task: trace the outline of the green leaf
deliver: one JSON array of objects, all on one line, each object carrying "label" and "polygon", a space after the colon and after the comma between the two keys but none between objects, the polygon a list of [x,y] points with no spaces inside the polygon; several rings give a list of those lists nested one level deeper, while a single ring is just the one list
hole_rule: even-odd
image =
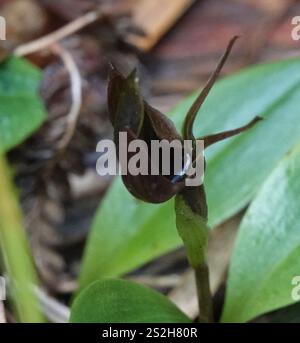
[{"label": "green leaf", "polygon": [[[300,90],[300,75],[296,75],[300,65],[300,59],[293,59],[251,67],[239,73],[221,80],[214,88],[198,115],[195,125],[195,136],[202,136],[235,128],[247,123],[257,115],[261,116],[265,119],[247,132],[239,136],[214,145],[207,152],[207,170],[205,176],[205,182],[209,208],[209,224],[213,227],[223,222],[243,208],[248,204],[277,164],[300,138],[300,109],[298,105]],[[182,122],[184,114],[191,103],[192,97],[173,111],[172,115],[179,126]]]},{"label": "green leaf", "polygon": [[292,292],[293,288],[292,279],[299,274],[300,234],[300,178],[300,144],[281,162],[264,184],[256,199],[252,203],[243,220],[238,236],[230,269],[225,307],[223,317],[223,322],[234,322],[238,321],[245,322],[259,315],[293,303]]},{"label": "green leaf", "polygon": [[12,183],[11,178],[6,161],[0,154],[0,246],[0,250],[10,282],[9,288],[13,303],[15,312],[15,316],[20,322],[27,323],[32,323],[43,322],[44,320],[38,299],[34,293],[34,289],[37,285],[37,275],[31,254],[25,231],[22,225],[22,217],[18,202],[15,196],[15,191]]},{"label": "green leaf", "polygon": [[[209,210],[209,226],[216,226],[236,213],[248,204],[277,164],[300,138],[300,110],[299,106],[300,88],[300,59],[295,59],[252,67],[220,81],[212,91],[197,118],[194,132],[197,137],[235,128],[247,123],[258,114],[266,118],[248,132],[218,144],[209,149],[207,153],[207,170],[205,180]],[[137,201],[127,193],[119,180],[117,180],[98,210],[87,246],[81,276],[81,286],[85,286],[97,279],[109,276],[117,276],[129,271],[179,246],[181,242],[176,232],[173,201],[158,206],[145,204]],[[185,114],[195,98],[195,94],[177,107],[171,114],[179,129],[182,124]]]},{"label": "green leaf", "polygon": [[[150,205],[133,198],[125,188],[122,182],[121,178],[117,178],[109,191],[109,196],[105,198],[101,206],[102,210],[97,213],[92,231],[89,236],[88,241],[88,248],[83,265],[80,282],[83,287],[101,277],[113,277],[116,275],[135,268],[140,261],[146,261],[154,254],[158,255],[163,251],[167,251],[170,246],[178,246],[181,242],[176,230],[175,217],[172,212],[169,206]],[[100,223],[103,223],[100,228]]]},{"label": "green leaf", "polygon": [[70,321],[74,323],[191,323],[192,321],[181,312],[173,303],[160,293],[135,283],[122,280],[107,280],[103,281],[97,281],[92,284],[81,292],[74,302],[71,312],[71,317]]},{"label": "green leaf", "polygon": [[5,152],[19,144],[37,129],[42,123],[46,116],[43,104],[37,93],[41,77],[40,71],[28,62],[22,59],[16,58],[11,58],[0,65],[0,153]]}]

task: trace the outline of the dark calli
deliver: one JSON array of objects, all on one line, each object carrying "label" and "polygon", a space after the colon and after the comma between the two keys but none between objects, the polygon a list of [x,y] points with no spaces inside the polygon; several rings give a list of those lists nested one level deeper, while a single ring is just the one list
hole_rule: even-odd
[{"label": "dark calli", "polygon": [[[119,132],[127,132],[128,144],[135,139],[143,140],[149,148],[152,141],[156,140],[160,141],[165,140],[169,142],[176,140],[180,141],[187,140],[196,141],[193,132],[193,127],[196,116],[201,106],[205,100],[217,78],[237,38],[235,36],[230,42],[216,69],[207,83],[203,90],[193,104],[186,116],[182,137],[177,131],[171,120],[165,115],[150,106],[142,97],[140,93],[136,71],[133,71],[129,76],[125,77],[115,66],[111,66],[108,88],[108,107],[110,119],[114,129],[114,139],[117,149],[119,145]],[[129,192],[137,198],[149,203],[159,203],[167,201],[180,192],[189,193],[188,198],[193,202],[200,196],[203,200],[201,215],[206,218],[206,204],[203,186],[198,187],[194,191],[190,190],[185,187],[185,174],[178,178],[178,174],[164,175],[161,173],[158,175],[151,175],[150,171],[145,175],[123,175],[123,181]],[[250,123],[243,127],[233,130],[199,138],[199,140],[204,140],[204,147],[207,147],[217,142],[240,133],[251,127],[261,118],[257,117]],[[195,149],[193,149],[190,159],[194,163],[198,157],[194,153]],[[151,155],[148,155],[149,165],[151,161]],[[127,158],[132,157],[129,151]],[[119,151],[116,152],[120,161]],[[186,156],[183,156],[183,161],[186,161]],[[195,207],[190,204],[191,208]],[[190,193],[194,193],[195,197]]]}]

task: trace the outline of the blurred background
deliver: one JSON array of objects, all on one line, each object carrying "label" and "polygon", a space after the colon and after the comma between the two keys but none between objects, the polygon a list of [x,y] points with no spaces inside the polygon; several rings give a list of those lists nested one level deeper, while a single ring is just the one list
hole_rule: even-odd
[{"label": "blurred background", "polygon": [[[280,59],[298,55],[299,43],[291,39],[291,18],[300,14],[300,2],[293,0],[72,0],[0,0],[0,15],[5,17],[7,22],[7,39],[5,48],[15,47],[50,33],[90,11],[99,11],[103,14],[92,24],[64,39],[63,45],[73,56],[79,68],[83,82],[83,102],[75,133],[62,158],[54,163],[49,163],[57,147],[57,142],[63,133],[63,125],[70,107],[69,75],[59,57],[42,52],[27,57],[44,72],[40,92],[48,110],[48,120],[38,132],[21,146],[9,153],[9,160],[16,172],[16,181],[20,191],[26,226],[39,274],[46,292],[42,294],[48,311],[48,316],[53,322],[66,320],[68,312],[67,304],[75,290],[84,246],[94,213],[112,180],[96,175],[95,166],[97,156],[94,149],[100,139],[110,137],[112,132],[106,109],[106,91],[108,62],[112,60],[128,72],[137,65],[140,76],[143,92],[151,104],[166,113],[181,99],[204,84],[231,37],[237,34],[241,37],[223,71],[224,76],[255,63]],[[191,315],[195,315],[197,310],[194,292],[184,252],[180,250],[146,266],[129,276],[167,293]],[[224,224],[227,230],[218,230],[211,248],[219,253],[215,255],[216,274],[213,287],[218,288],[228,260],[239,216]]]}]

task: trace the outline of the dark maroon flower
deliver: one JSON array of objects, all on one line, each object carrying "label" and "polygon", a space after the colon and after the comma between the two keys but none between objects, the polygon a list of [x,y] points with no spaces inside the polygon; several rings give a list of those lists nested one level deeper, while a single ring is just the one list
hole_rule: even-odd
[{"label": "dark maroon flower", "polygon": [[[150,106],[142,97],[140,93],[136,73],[134,70],[129,76],[125,77],[115,66],[111,66],[108,88],[108,107],[110,119],[114,129],[114,140],[118,149],[119,144],[119,132],[127,132],[128,144],[133,140],[138,139],[142,140],[146,143],[147,147],[151,147],[151,141],[156,140],[160,141],[165,140],[169,142],[176,140],[182,141],[187,140],[197,141],[193,135],[193,127],[194,121],[199,110],[216,80],[228,56],[237,37],[234,37],[230,42],[223,57],[206,85],[194,103],[186,116],[182,137],[177,131],[171,120],[165,115]],[[207,211],[206,207],[205,194],[203,185],[192,191],[185,187],[185,176],[178,177],[178,174],[164,175],[151,175],[150,170],[148,175],[123,175],[123,181],[128,191],[137,198],[150,203],[159,203],[167,201],[179,192],[189,193],[189,198],[191,202],[190,206],[193,207],[192,203],[203,200],[202,205],[198,203],[197,208],[202,208],[201,215],[205,217]],[[252,127],[261,118],[257,117],[247,125],[237,129],[208,136],[199,138],[199,140],[204,140],[204,146],[207,147],[217,142],[240,133]],[[198,157],[194,155],[194,149],[190,161],[195,161]],[[128,158],[132,157],[129,152]],[[151,155],[148,160],[151,162]]]}]

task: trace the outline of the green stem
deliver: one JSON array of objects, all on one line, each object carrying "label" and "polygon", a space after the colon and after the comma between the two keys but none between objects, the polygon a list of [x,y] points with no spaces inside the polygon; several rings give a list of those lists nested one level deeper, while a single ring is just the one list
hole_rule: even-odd
[{"label": "green stem", "polygon": [[176,196],[175,203],[176,218],[177,230],[185,245],[189,262],[195,273],[197,292],[199,307],[199,322],[213,322],[213,303],[209,281],[209,272],[206,260],[206,258],[209,230],[206,217],[206,205],[204,189],[202,188],[194,189],[184,190],[184,191]]},{"label": "green stem", "polygon": [[194,269],[195,273],[197,291],[199,310],[199,314],[198,321],[202,323],[212,323],[214,320],[212,295],[210,289],[209,275],[209,271],[208,267],[206,263],[203,263]]},{"label": "green stem", "polygon": [[32,323],[35,322],[43,322],[44,320],[39,307],[38,301],[34,293],[34,287],[37,283],[37,277],[30,252],[25,232],[22,226],[22,218],[21,213],[10,176],[9,170],[4,157],[0,155],[0,239],[1,251],[7,272],[9,276],[9,285],[14,305],[18,318],[22,322]]}]

